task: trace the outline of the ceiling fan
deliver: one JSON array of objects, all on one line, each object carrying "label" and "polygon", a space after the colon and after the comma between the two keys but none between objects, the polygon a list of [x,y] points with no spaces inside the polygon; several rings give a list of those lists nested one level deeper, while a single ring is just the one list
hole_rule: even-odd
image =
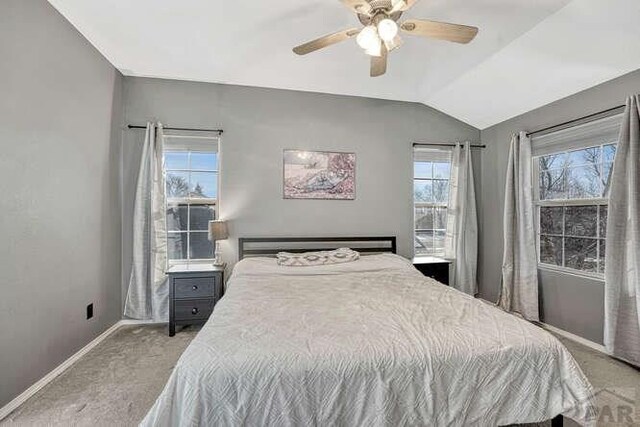
[{"label": "ceiling fan", "polygon": [[338,0],[356,13],[364,28],[352,28],[324,36],[293,48],[294,52],[299,55],[304,55],[340,42],[355,37],[358,44],[371,58],[370,76],[375,77],[385,74],[387,67],[387,56],[389,52],[401,46],[403,41],[398,34],[400,30],[408,34],[445,40],[465,44],[470,42],[477,34],[479,28],[468,26],[427,20],[411,19],[406,20],[398,25],[398,21],[404,12],[411,8],[419,0]]}]

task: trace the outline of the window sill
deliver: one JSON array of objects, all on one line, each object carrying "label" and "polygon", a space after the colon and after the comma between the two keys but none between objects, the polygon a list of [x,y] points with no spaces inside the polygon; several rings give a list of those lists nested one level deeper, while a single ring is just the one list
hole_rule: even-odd
[{"label": "window sill", "polygon": [[209,264],[213,263],[215,259],[211,258],[212,259],[196,259],[186,260],[188,259],[180,260],[171,260],[167,262],[167,267],[172,267],[178,265],[198,265]]},{"label": "window sill", "polygon": [[604,274],[596,273],[584,272],[577,270],[564,267],[560,267],[551,265],[538,263],[536,267],[540,270],[548,271],[556,273],[578,277],[604,283]]}]

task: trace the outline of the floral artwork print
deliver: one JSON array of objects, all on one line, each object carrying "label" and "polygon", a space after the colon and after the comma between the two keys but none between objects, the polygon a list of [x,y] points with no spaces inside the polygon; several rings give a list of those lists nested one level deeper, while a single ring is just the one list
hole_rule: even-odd
[{"label": "floral artwork print", "polygon": [[351,200],[355,199],[355,153],[318,152],[310,151],[284,150],[284,199],[318,199]]}]

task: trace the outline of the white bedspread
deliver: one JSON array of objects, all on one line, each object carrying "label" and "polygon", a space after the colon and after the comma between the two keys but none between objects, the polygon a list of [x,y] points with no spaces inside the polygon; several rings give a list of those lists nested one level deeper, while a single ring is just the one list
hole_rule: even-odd
[{"label": "white bedspread", "polygon": [[217,304],[211,318],[181,356],[165,388],[141,425],[146,426],[402,426],[491,426],[547,420],[560,413],[590,426],[593,408],[592,388],[569,352],[556,338],[534,325],[421,275],[403,258],[389,254],[366,256],[353,263],[314,267],[279,267],[273,259],[246,259],[237,264],[223,299]]}]

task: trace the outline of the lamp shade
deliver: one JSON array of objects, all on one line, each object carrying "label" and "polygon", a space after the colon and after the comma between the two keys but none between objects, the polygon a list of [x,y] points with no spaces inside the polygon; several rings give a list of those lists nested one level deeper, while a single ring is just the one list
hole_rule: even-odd
[{"label": "lamp shade", "polygon": [[214,220],[209,222],[208,237],[210,241],[221,240],[228,239],[228,230],[227,223],[222,220]]}]

